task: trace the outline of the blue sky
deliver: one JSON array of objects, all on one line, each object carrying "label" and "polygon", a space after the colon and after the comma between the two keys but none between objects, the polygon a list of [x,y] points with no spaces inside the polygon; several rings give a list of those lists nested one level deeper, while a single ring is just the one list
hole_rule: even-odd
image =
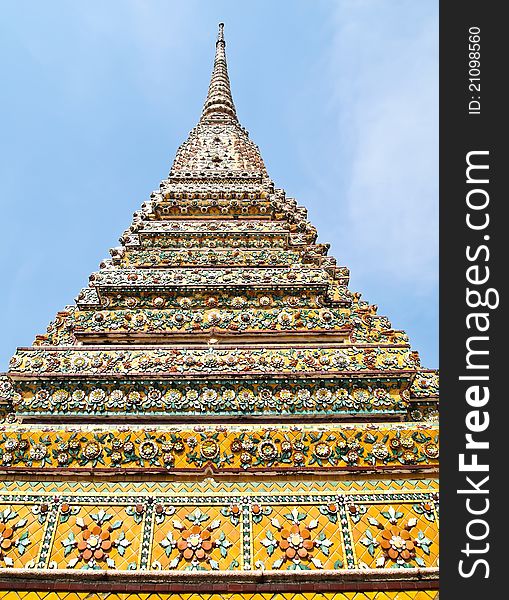
[{"label": "blue sky", "polygon": [[272,180],[306,207],[319,232],[319,241],[331,243],[331,254],[351,269],[351,288],[379,307],[396,328],[406,329],[425,366],[438,367],[438,0],[259,0],[255,2],[190,0],[28,1],[3,0],[0,27],[1,74],[0,197],[3,227],[0,242],[1,293],[0,298],[0,370],[5,369],[16,346],[30,345],[36,333],[43,333],[56,312],[72,301],[131,220],[131,215],[167,175],[177,148],[198,120],[209,82],[217,23],[224,20],[232,90],[239,118],[261,150]]}]

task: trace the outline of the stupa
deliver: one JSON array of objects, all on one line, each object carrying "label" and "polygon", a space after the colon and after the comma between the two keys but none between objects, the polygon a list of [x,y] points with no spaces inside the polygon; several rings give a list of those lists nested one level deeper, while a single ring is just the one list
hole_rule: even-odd
[{"label": "stupa", "polygon": [[348,288],[349,270],[327,254],[329,245],[320,243],[304,208],[272,184],[259,151],[238,120],[228,77],[223,29],[220,24],[210,85],[200,121],[178,150],[171,171],[134,216],[132,224],[71,306],[66,306],[31,347],[18,348],[1,383],[0,470],[0,599],[180,598],[323,599],[426,599],[438,596],[438,372],[422,368],[404,332],[393,329],[389,320]]}]

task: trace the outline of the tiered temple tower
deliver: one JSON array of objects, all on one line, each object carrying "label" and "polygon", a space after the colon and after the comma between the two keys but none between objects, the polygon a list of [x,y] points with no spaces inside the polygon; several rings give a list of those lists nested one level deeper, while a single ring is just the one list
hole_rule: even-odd
[{"label": "tiered temple tower", "polygon": [[201,118],[179,150],[168,177],[134,215],[133,222],[73,304],[64,309],[30,348],[18,348],[0,385],[5,421],[0,427],[0,461],[3,478],[0,501],[0,590],[0,599],[37,598],[124,598],[218,598],[425,599],[437,596],[438,526],[437,471],[438,467],[437,372],[423,369],[406,336],[348,288],[349,271],[327,255],[328,244],[319,244],[305,209],[271,182],[258,149],[238,121],[228,79],[223,32],[220,27],[211,82]]}]

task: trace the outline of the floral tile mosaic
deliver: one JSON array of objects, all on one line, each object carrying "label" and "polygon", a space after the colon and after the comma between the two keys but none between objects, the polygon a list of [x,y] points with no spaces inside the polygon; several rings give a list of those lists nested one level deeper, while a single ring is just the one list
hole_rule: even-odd
[{"label": "floral tile mosaic", "polygon": [[58,494],[50,493],[34,495],[27,491],[15,494],[6,490],[0,498],[3,503],[2,557],[6,566],[25,566],[41,569],[51,568],[109,570],[137,570],[141,569],[198,571],[265,570],[334,570],[366,568],[436,567],[438,554],[438,494],[433,491],[416,491],[404,484],[399,492],[387,489],[384,494],[377,493],[384,487],[383,482],[369,481],[373,490],[346,494],[340,492],[341,484],[329,484],[327,493],[318,493],[311,482],[301,484],[300,493],[289,493],[284,484],[265,483],[267,490],[255,483],[246,483],[241,495],[235,485],[222,484],[219,495],[203,489],[197,480],[183,496],[178,484],[166,488],[174,494],[141,493],[127,485],[123,492],[108,489],[107,482],[69,496],[65,483]]},{"label": "floral tile mosaic", "polygon": [[49,430],[31,426],[0,426],[0,464],[7,469],[90,469],[166,470],[172,473],[200,471],[210,467],[216,472],[248,472],[289,469],[293,472],[377,468],[381,469],[406,467],[437,468],[439,453],[438,427],[434,425],[382,424],[371,425],[264,426],[170,426],[146,427],[134,426],[119,428],[100,426],[85,428],[81,426],[53,427]]}]

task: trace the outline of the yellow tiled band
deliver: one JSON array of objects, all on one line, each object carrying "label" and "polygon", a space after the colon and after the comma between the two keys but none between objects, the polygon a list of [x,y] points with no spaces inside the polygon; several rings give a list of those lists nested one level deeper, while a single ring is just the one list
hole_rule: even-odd
[{"label": "yellow tiled band", "polygon": [[215,471],[262,471],[311,469],[315,471],[332,469],[424,467],[437,466],[439,453],[438,426],[430,424],[417,426],[412,423],[392,423],[394,424],[318,425],[237,426],[233,425],[173,426],[114,428],[103,426],[61,426],[48,428],[12,425],[4,427],[0,442],[0,465],[5,468],[34,470],[39,469],[105,469],[140,470],[155,469],[201,471],[208,465]]},{"label": "yellow tiled band", "polygon": [[391,484],[377,480],[362,482],[360,491],[342,492],[349,485],[329,482],[327,491],[318,491],[321,486],[310,482],[291,485],[259,482],[229,484],[225,482],[215,489],[203,489],[200,482],[188,482],[186,491],[178,484],[163,486],[148,494],[134,484],[104,493],[109,484],[99,484],[69,494],[71,487],[56,483],[48,487],[48,493],[21,490],[19,486],[8,485],[0,500],[0,567],[38,569],[83,569],[138,572],[147,570],[179,572],[191,569],[209,572],[267,570],[281,571],[352,570],[373,569],[387,572],[399,567],[414,568],[435,568],[438,562],[438,497],[431,486],[424,488],[414,482],[400,483],[399,491]]}]

